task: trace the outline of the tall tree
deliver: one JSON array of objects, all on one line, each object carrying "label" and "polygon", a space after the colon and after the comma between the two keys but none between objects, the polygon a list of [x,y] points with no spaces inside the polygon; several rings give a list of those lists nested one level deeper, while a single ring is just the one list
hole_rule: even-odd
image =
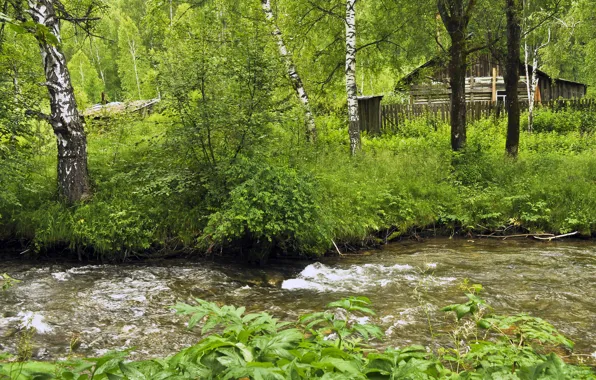
[{"label": "tall tree", "polygon": [[38,42],[44,67],[46,82],[43,84],[47,87],[50,99],[51,115],[39,115],[50,123],[57,139],[58,153],[58,182],[60,194],[66,202],[71,203],[83,200],[90,195],[90,188],[87,164],[87,142],[83,124],[83,120],[78,111],[73,89],[65,57],[60,46],[61,40],[60,19],[56,13],[56,6],[63,10],[63,5],[56,0],[28,0],[28,13],[37,26],[34,34]]},{"label": "tall tree", "polygon": [[520,109],[518,89],[520,76],[519,70],[520,66],[521,31],[520,14],[522,10],[521,0],[506,0],[507,36],[507,52],[505,66],[506,106],[508,113],[508,120],[506,144],[506,150],[509,155],[513,157],[517,156],[519,148],[520,126]]},{"label": "tall tree", "polygon": [[451,91],[451,144],[454,151],[462,150],[466,143],[466,95],[465,90],[468,50],[467,46],[468,30],[468,26],[477,0],[438,0],[437,3],[439,13],[449,35],[451,40],[451,46],[449,52],[450,57],[449,62],[449,72]]},{"label": "tall tree", "polygon": [[[551,37],[551,32],[549,28],[548,33],[548,39],[544,42],[538,42],[532,45],[528,44],[528,34],[525,32],[524,39],[524,60],[526,80],[526,87],[528,98],[528,132],[532,132],[534,120],[534,113],[536,92],[538,88],[539,84],[538,70],[540,69],[540,51],[550,43]],[[532,71],[530,74],[530,56],[532,59],[531,63]]]},{"label": "tall tree", "polygon": [[119,52],[120,56],[118,62],[118,71],[121,79],[122,87],[127,98],[143,100],[142,85],[141,81],[146,72],[146,66],[141,60],[145,53],[145,49],[142,44],[138,28],[130,17],[124,16],[121,21],[118,31],[118,38]]},{"label": "tall tree", "polygon": [[78,51],[70,60],[68,63],[68,68],[71,75],[72,84],[76,94],[78,104],[83,107],[93,104],[99,103],[101,99],[101,94],[104,89],[104,85],[87,56],[83,51]]},{"label": "tall tree", "polygon": [[[550,45],[552,41],[552,30],[559,24],[565,24],[565,21],[559,19],[563,9],[562,4],[564,0],[522,0],[522,5],[523,11],[521,24],[522,30],[524,58],[526,82],[526,88],[528,96],[528,131],[531,132],[533,128],[535,101],[539,83],[538,70],[543,67],[542,51]],[[529,71],[532,66],[532,72]]]},{"label": "tall tree", "polygon": [[361,148],[360,130],[360,123],[358,109],[356,71],[356,11],[356,0],[347,0],[346,5],[346,56],[345,69],[349,127],[350,149],[352,156]]},{"label": "tall tree", "polygon": [[262,9],[273,30],[273,34],[277,43],[279,52],[284,63],[289,77],[296,93],[303,107],[306,121],[306,130],[307,140],[314,142],[316,139],[316,123],[311,108],[310,101],[302,80],[298,72],[284,41],[281,31],[277,25],[270,4],[270,0],[261,0]]}]

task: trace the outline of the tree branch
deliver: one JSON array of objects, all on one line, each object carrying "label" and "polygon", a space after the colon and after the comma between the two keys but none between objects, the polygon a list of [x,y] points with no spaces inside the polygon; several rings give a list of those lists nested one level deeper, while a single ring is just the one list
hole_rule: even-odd
[{"label": "tree branch", "polygon": [[336,13],[333,12],[334,9],[338,7],[338,5],[333,6],[331,9],[326,9],[312,1],[313,0],[308,0],[309,4],[320,11],[333,17],[340,19],[340,20],[345,21],[345,17]]},{"label": "tree branch", "polygon": [[451,16],[447,8],[446,0],[437,0],[437,7],[440,15],[444,24],[447,25],[451,20]]}]

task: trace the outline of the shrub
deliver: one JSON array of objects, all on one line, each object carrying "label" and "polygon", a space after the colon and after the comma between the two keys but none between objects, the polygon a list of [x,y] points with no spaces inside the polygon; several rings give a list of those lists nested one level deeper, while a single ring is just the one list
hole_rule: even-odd
[{"label": "shrub", "polygon": [[317,253],[325,248],[325,238],[328,234],[320,224],[320,195],[316,181],[311,175],[299,173],[294,169],[264,165],[252,176],[232,189],[228,199],[221,208],[209,216],[207,225],[203,233],[202,244],[205,246],[215,244],[227,244],[240,241],[252,247],[251,254],[260,260],[265,259],[275,249],[285,252]]}]

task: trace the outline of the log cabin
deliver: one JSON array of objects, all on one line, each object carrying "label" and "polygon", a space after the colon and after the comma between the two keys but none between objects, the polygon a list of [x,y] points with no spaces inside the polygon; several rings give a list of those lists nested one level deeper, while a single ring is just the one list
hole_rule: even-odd
[{"label": "log cabin", "polygon": [[[397,90],[402,91],[409,91],[410,99],[410,104],[426,104],[449,103],[451,93],[447,65],[447,61],[441,57],[436,57],[419,67],[400,81]],[[487,52],[470,58],[470,62],[467,70],[466,97],[467,102],[488,101],[503,101],[505,97],[504,67],[500,64]],[[537,70],[538,84],[535,93],[535,101],[540,103],[561,99],[577,99],[585,97],[587,85],[569,80],[552,78],[542,70]],[[526,70],[523,62],[520,62],[519,102],[527,102],[528,98],[526,83]],[[531,77],[533,70],[533,66],[527,65]]]}]

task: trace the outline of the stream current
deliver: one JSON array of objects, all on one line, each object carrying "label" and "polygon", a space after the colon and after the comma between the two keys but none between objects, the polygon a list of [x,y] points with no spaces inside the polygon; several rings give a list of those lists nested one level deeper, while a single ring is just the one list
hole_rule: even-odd
[{"label": "stream current", "polygon": [[[596,245],[592,243],[550,243],[430,240],[424,243],[399,243],[366,254],[313,261],[276,261],[264,269],[211,261],[179,261],[118,265],[81,265],[11,262],[0,262],[0,271],[22,281],[0,295],[0,352],[16,352],[19,339],[19,329],[26,323],[38,330],[33,338],[35,359],[48,360],[66,357],[74,340],[80,343],[75,353],[87,356],[97,356],[111,350],[132,348],[131,358],[136,359],[169,355],[198,341],[200,333],[186,330],[186,319],[175,315],[168,307],[178,302],[192,302],[193,297],[246,307],[248,312],[266,311],[283,320],[294,320],[303,313],[321,310],[328,303],[347,296],[362,295],[369,297],[377,314],[371,321],[381,326],[387,337],[383,345],[400,347],[410,344],[437,345],[450,341],[440,333],[449,329],[454,320],[439,310],[442,306],[467,301],[459,286],[464,279],[484,285],[483,297],[499,314],[526,312],[547,320],[576,343],[575,352],[596,358]],[[434,332],[438,335],[431,339],[427,314]]]}]

